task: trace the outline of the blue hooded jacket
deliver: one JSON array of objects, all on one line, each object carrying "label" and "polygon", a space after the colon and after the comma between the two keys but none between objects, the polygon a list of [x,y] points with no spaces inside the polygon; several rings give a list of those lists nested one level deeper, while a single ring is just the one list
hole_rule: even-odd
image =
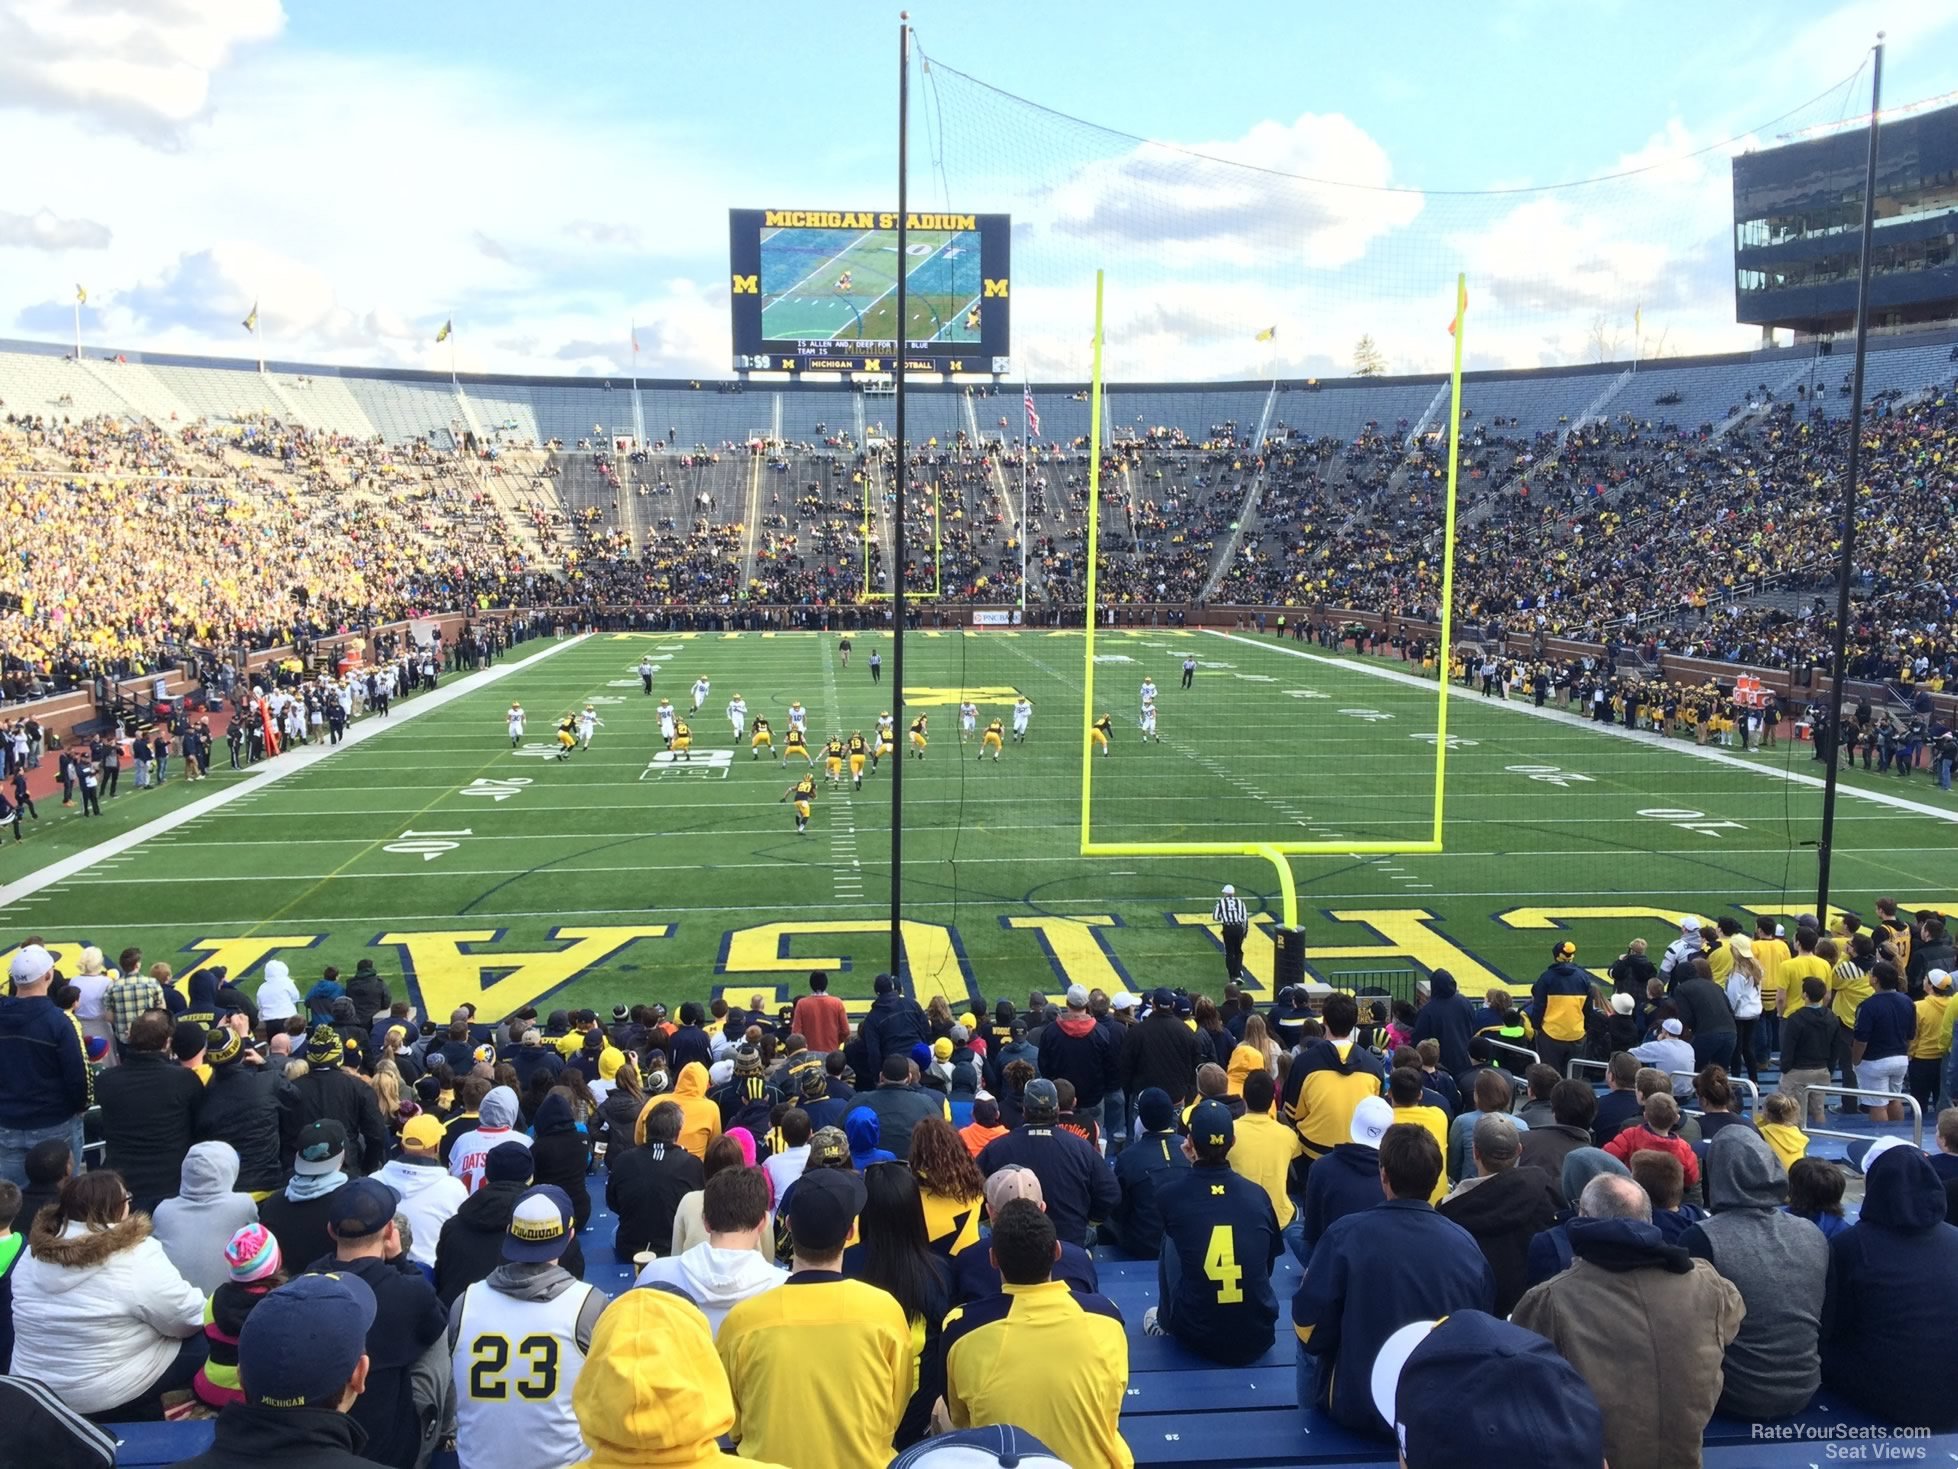
[{"label": "blue hooded jacket", "polygon": [[866,1107],[857,1107],[846,1115],[843,1121],[843,1128],[850,1147],[853,1166],[860,1172],[874,1163],[895,1161],[895,1154],[879,1146],[881,1125],[877,1114]]},{"label": "blue hooded jacket", "polygon": [[1471,1067],[1469,1044],[1475,1029],[1475,1006],[1459,993],[1457,981],[1446,969],[1437,969],[1430,974],[1431,996],[1429,1002],[1418,1011],[1411,1038],[1415,1046],[1425,1039],[1436,1039],[1440,1048],[1439,1067],[1453,1076],[1457,1076]]},{"label": "blue hooded jacket", "polygon": [[1958,1357],[1958,1229],[1945,1222],[1945,1190],[1925,1156],[1915,1147],[1897,1147],[1884,1152],[1870,1167],[1858,1223],[1830,1240],[1831,1271],[1822,1324],[1823,1385],[1883,1422],[1923,1426],[1940,1433],[1958,1430],[1958,1399],[1935,1371],[1883,1370],[1882,1363],[1947,1363]]}]

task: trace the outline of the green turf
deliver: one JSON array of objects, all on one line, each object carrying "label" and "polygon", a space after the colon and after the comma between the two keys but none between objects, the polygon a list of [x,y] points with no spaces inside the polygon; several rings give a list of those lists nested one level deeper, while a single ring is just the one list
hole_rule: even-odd
[{"label": "green turf", "polygon": [[[896,230],[869,231],[813,270],[780,298],[767,302],[761,315],[765,340],[890,341],[896,338]],[[965,311],[978,304],[979,237],[976,232],[911,230],[907,240],[913,256],[908,275],[906,340],[935,340],[954,343],[978,342],[980,334],[965,325]],[[957,267],[938,253],[957,243],[970,256]],[[853,283],[848,291],[838,290],[836,282],[848,271]],[[960,284],[961,266],[974,279]]]},{"label": "green turf", "polygon": [[[848,669],[839,666],[834,636],[603,636],[566,646],[411,719],[417,700],[398,703],[395,726],[274,783],[256,780],[233,802],[30,897],[2,894],[9,935],[142,948],[184,970],[205,955],[241,974],[281,954],[303,980],[370,956],[436,1014],[469,997],[496,1014],[533,1000],[547,1005],[794,992],[813,960],[845,961],[837,991],[862,998],[887,955],[891,762],[857,794],[824,790],[806,837],[779,800],[791,778],[770,758],[705,769],[732,741],[721,710],[736,689],[782,730],[791,697],[809,707],[812,737],[871,726],[891,687],[889,642],[860,634]],[[1581,962],[1603,966],[1635,932],[1663,945],[1669,915],[1811,908],[1818,791],[1767,772],[1813,773],[1806,744],[1723,764],[1561,719],[1452,698],[1447,851],[1439,856],[1295,858],[1309,952],[1319,975],[1445,964],[1475,987],[1498,975],[1525,987],[1545,963],[1553,923],[1577,937]],[[929,756],[905,768],[904,910],[914,987],[1019,999],[1072,978],[1113,988],[1173,983],[1215,991],[1222,965],[1203,923],[1223,881],[1275,914],[1276,880],[1268,863],[1240,858],[1079,858],[1082,635],[1031,631],[919,634],[906,641],[906,682],[932,720]],[[1116,717],[1114,754],[1095,763],[1095,836],[1108,841],[1422,836],[1431,799],[1435,689],[1380,676],[1380,665],[1180,630],[1102,635],[1096,701]],[[1845,788],[1900,794],[1934,809],[1921,815],[1846,793],[1839,818],[1835,895],[1860,909],[1887,893],[1909,906],[1958,904],[1957,802],[1920,777],[1902,781],[1855,773]],[[26,846],[6,849],[7,878],[233,783],[228,775],[206,787],[120,797],[101,822],[50,809]],[[706,672],[714,692],[695,728],[701,770],[653,774],[654,712],[631,669],[646,651],[662,661],[657,688],[684,706],[693,677]],[[1022,691],[1036,706],[1031,742],[982,763],[957,739],[958,690],[981,690],[988,717]],[[502,713],[514,697],[531,712],[529,743],[544,745],[552,716],[596,696],[605,722],[592,749],[562,763],[510,750]],[[1147,673],[1161,686],[1162,744],[1143,746],[1134,727],[1135,687]],[[1189,650],[1205,662],[1191,692],[1176,686]],[[882,645],[887,683],[871,686],[864,655]],[[462,793],[476,781],[510,781],[502,799]],[[1254,976],[1269,976],[1269,946],[1252,942]]]}]

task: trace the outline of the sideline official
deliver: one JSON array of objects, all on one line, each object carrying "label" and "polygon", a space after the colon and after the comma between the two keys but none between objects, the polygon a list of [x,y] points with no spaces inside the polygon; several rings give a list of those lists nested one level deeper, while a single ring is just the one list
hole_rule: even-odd
[{"label": "sideline official", "polygon": [[1224,950],[1227,981],[1241,981],[1244,941],[1248,932],[1249,916],[1245,903],[1235,895],[1235,887],[1226,883],[1213,909],[1212,921],[1220,926]]}]

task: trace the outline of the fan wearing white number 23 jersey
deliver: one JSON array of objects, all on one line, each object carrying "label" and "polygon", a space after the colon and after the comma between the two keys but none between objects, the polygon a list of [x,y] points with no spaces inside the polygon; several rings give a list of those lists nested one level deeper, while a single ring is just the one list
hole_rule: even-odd
[{"label": "fan wearing white number 23 jersey", "polygon": [[563,1190],[547,1185],[530,1188],[516,1200],[503,1249],[504,1263],[486,1279],[470,1285],[452,1309],[450,1338],[459,1461],[471,1469],[526,1469],[571,1464],[588,1457],[573,1406],[573,1391],[607,1297],[566,1272],[559,1262],[573,1235],[573,1205]]}]

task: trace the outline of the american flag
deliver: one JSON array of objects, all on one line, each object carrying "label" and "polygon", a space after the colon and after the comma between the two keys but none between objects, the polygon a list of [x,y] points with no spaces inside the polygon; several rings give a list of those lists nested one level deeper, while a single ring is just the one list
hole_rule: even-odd
[{"label": "american flag", "polygon": [[1041,430],[1039,417],[1030,386],[1025,387],[1023,401],[1029,437],[1039,438]]}]

